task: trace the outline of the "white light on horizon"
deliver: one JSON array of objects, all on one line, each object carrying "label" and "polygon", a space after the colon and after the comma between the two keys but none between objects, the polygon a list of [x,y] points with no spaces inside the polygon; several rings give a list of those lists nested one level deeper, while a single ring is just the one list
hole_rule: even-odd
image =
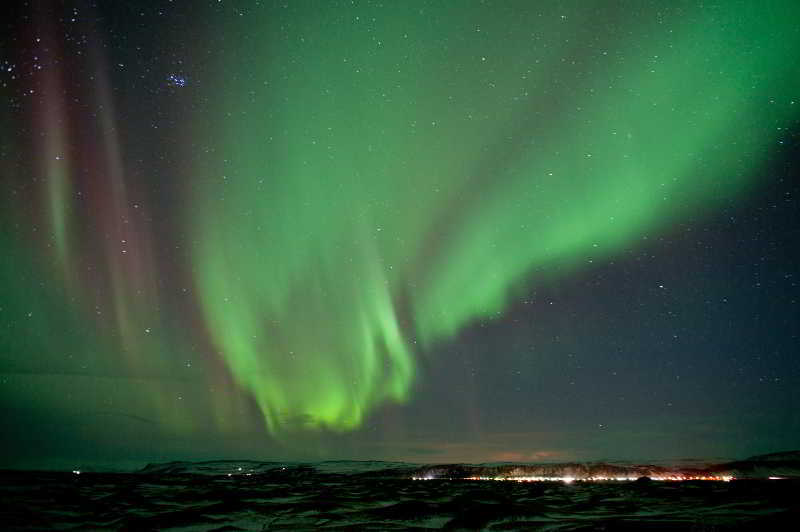
[{"label": "white light on horizon", "polygon": [[[476,476],[457,479],[441,477],[440,480],[495,481],[538,482],[561,482],[569,484],[575,482],[627,482],[636,481],[639,477],[585,477],[581,478],[571,477],[553,477],[531,476],[507,477],[498,476],[494,477],[487,477]],[[646,477],[654,481],[675,482],[694,480],[711,481],[721,481],[728,482],[735,479],[735,477],[729,476],[695,476],[673,475],[671,476],[660,476]],[[422,477],[412,477],[412,480],[431,480],[436,478],[429,475]],[[771,479],[778,479],[783,477],[768,477]]]}]

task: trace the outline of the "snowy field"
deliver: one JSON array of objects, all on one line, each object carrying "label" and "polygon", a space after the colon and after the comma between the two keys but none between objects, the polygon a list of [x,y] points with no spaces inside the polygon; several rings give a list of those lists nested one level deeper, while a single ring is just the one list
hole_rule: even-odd
[{"label": "snowy field", "polygon": [[422,530],[427,529],[496,530],[792,530],[800,517],[800,479],[662,482],[651,480],[600,482],[572,481],[549,481],[533,482],[449,480],[442,478],[421,481],[410,478],[433,470],[403,464],[332,462],[313,465],[247,462],[215,462],[203,464],[178,463],[150,466],[138,473],[36,472],[3,471],[0,489],[0,516],[5,530],[37,529],[212,530]]}]

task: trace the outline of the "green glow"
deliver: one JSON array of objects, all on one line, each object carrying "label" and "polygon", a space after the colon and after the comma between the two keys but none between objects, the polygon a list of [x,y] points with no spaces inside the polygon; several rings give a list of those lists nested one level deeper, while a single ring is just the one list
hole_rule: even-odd
[{"label": "green glow", "polygon": [[[42,121],[46,133],[44,141],[44,171],[46,178],[49,206],[50,219],[56,256],[59,267],[65,269],[69,267],[71,257],[69,253],[70,215],[70,184],[68,168],[69,163],[66,159],[65,122],[61,107],[52,96],[44,101],[44,111],[45,117]],[[50,88],[52,94],[58,94],[59,86],[55,85]]]},{"label": "green glow", "polygon": [[[791,96],[799,75],[787,59],[798,44],[795,3],[770,3],[770,10],[733,2],[725,10],[693,9],[665,19],[638,6],[636,14],[615,13],[598,19],[590,8],[544,10],[480,5],[419,7],[400,2],[340,12],[328,4],[316,5],[314,13],[288,13],[284,18],[251,16],[225,29],[242,44],[222,55],[218,86],[209,90],[222,95],[209,135],[214,147],[199,165],[196,197],[190,214],[196,282],[209,332],[238,382],[254,395],[273,434],[300,427],[355,428],[381,401],[407,399],[416,372],[415,355],[475,320],[499,315],[520,288],[546,276],[558,275],[636,245],[644,234],[745,191],[776,138],[775,124],[797,114]],[[345,32],[335,21],[356,15],[363,28]]]}]

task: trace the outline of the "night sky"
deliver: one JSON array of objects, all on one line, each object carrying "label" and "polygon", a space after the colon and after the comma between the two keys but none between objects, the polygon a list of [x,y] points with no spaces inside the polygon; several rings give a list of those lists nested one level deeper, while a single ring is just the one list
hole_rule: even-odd
[{"label": "night sky", "polygon": [[8,2],[0,18],[0,467],[133,468],[150,461],[244,458],[270,460],[372,459],[435,462],[722,459],[800,448],[800,8],[796,0],[700,2],[689,1],[192,1]]}]

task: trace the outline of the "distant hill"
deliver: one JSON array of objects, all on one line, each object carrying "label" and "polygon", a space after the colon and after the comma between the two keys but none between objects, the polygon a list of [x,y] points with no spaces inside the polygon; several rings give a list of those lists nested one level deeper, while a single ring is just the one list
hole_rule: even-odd
[{"label": "distant hill", "polygon": [[744,460],[731,462],[710,467],[709,469],[719,474],[731,475],[737,478],[766,478],[771,477],[794,478],[800,478],[800,451],[787,451],[754,456]]},{"label": "distant hill", "polygon": [[456,479],[479,478],[517,478],[521,477],[563,479],[639,478],[644,477],[661,478],[674,477],[702,477],[767,478],[771,477],[800,478],[800,451],[788,451],[755,456],[742,460],[697,467],[596,462],[586,463],[553,463],[543,464],[527,463],[451,464],[427,465],[395,462],[371,461],[273,462],[264,462],[244,460],[226,460],[199,462],[172,462],[160,464],[149,464],[137,473],[149,475],[210,475],[245,476],[261,475],[297,477],[317,474],[352,475],[377,478],[420,478],[424,479],[445,478]]},{"label": "distant hill", "polygon": [[800,451],[786,451],[784,452],[779,452],[749,457],[744,461],[755,462],[786,462],[791,461],[800,462]]}]

